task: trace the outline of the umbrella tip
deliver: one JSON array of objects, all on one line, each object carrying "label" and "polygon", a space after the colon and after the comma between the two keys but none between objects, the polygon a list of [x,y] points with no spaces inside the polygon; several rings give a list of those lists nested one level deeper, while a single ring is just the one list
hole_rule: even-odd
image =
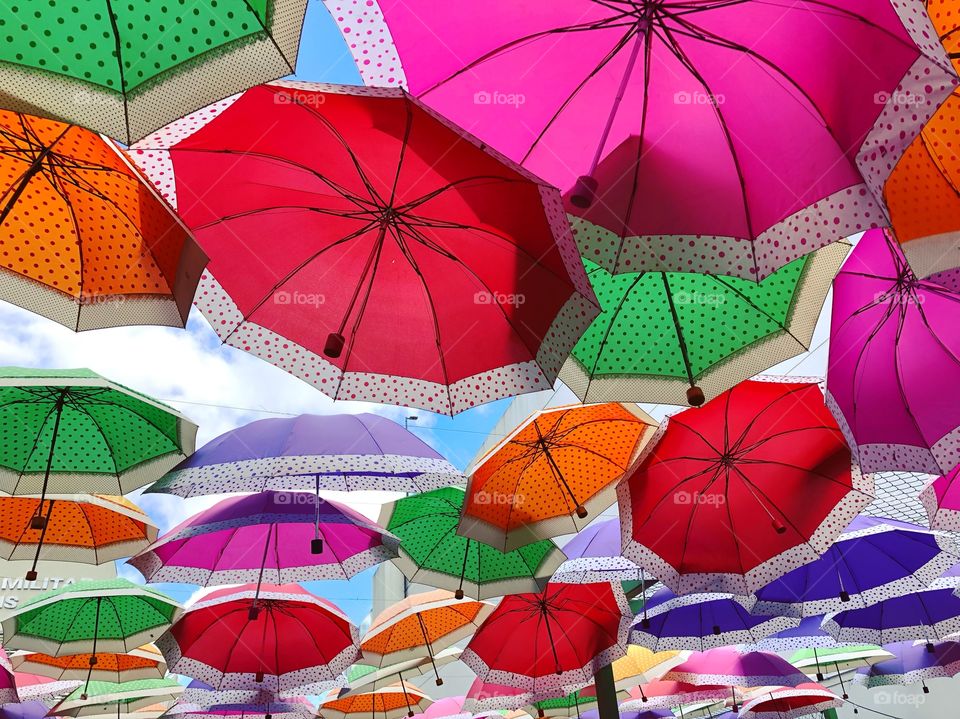
[{"label": "umbrella tip", "polygon": [[407,713],[408,718],[409,717],[413,717],[415,715],[414,711],[410,710]]},{"label": "umbrella tip", "polygon": [[455,592],[454,594],[455,598],[459,600],[464,598],[464,592],[463,590],[458,588]]},{"label": "umbrella tip", "polygon": [[573,206],[582,209],[586,209],[590,207],[595,200],[598,187],[598,180],[588,175],[578,176],[570,195],[570,201]]},{"label": "umbrella tip", "polygon": [[772,526],[777,534],[784,534],[786,531],[786,527],[783,523],[776,519],[772,520]]},{"label": "umbrella tip", "polygon": [[712,630],[713,634],[718,636],[721,634],[721,630],[719,626],[715,624],[712,628]]},{"label": "umbrella tip", "polygon": [[98,663],[98,659],[95,653],[94,655],[91,655],[88,662],[90,667],[91,666],[96,666]]},{"label": "umbrella tip", "polygon": [[46,525],[46,518],[41,515],[33,515],[30,520],[30,528],[36,530],[43,530]]},{"label": "umbrella tip", "polygon": [[248,612],[248,619],[252,621],[257,619],[260,612],[260,608],[254,604],[249,607]]},{"label": "umbrella tip", "polygon": [[575,510],[576,514],[578,518],[583,519],[588,516],[588,512],[586,508],[582,505],[578,505]]},{"label": "umbrella tip", "polygon": [[323,545],[324,547],[323,539],[319,538],[315,538],[311,540],[311,554],[318,555],[323,553]]},{"label": "umbrella tip", "polygon": [[933,653],[935,652],[935,648],[933,643],[931,642],[927,642],[925,646],[926,646],[926,651],[929,653]]},{"label": "umbrella tip", "polygon": [[685,391],[688,404],[693,407],[701,407],[705,402],[705,396],[703,391],[699,386],[693,385]]},{"label": "umbrella tip", "polygon": [[88,699],[88,695],[86,693],[82,693],[80,698],[82,699],[80,700],[84,700]]},{"label": "umbrella tip", "polygon": [[35,581],[38,577],[38,572],[32,569],[27,571],[25,577],[27,581]]},{"label": "umbrella tip", "polygon": [[841,602],[845,603],[850,601],[850,597],[849,593],[844,590],[842,590],[839,595],[839,598]]},{"label": "umbrella tip", "polygon": [[440,677],[437,677],[435,682],[436,684],[436,686],[441,686],[444,684],[444,680]]},{"label": "umbrella tip", "polygon": [[930,692],[930,690],[928,686],[924,685],[922,688],[923,693],[925,694],[929,694]]},{"label": "umbrella tip", "polygon": [[345,339],[343,335],[339,333],[329,333],[325,343],[323,351],[325,356],[332,358],[336,358],[340,357],[345,344]]},{"label": "umbrella tip", "polygon": [[260,671],[258,671],[255,675],[255,682],[258,683],[262,683],[264,680],[264,672]]}]

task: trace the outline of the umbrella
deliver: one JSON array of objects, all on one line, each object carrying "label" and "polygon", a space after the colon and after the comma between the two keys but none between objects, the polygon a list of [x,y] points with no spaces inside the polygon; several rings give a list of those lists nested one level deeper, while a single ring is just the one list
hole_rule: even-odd
[{"label": "umbrella", "polygon": [[[668,709],[657,709],[643,710],[623,711],[622,708],[619,712],[619,719],[674,719],[674,713]],[[600,719],[599,710],[595,709],[591,709],[584,712],[580,715],[581,719]]]},{"label": "umbrella", "polygon": [[[157,537],[157,527],[139,507],[122,497],[101,495],[69,495],[58,497],[50,496],[47,501],[30,497],[0,497],[0,555],[8,560],[31,559],[32,564],[26,578],[31,581],[37,578],[37,564],[40,560],[81,562],[97,565],[131,555],[144,548]],[[43,518],[44,528],[36,529],[31,526],[39,516]]]},{"label": "umbrella", "polygon": [[693,650],[700,651],[735,644],[754,644],[772,633],[797,625],[800,621],[788,617],[751,614],[753,599],[726,594],[693,594],[677,596],[668,589],[661,589],[643,604],[642,617],[635,622],[630,641],[653,650]]},{"label": "umbrella", "polygon": [[445,697],[434,702],[422,712],[414,715],[423,719],[474,719],[473,713],[463,711],[463,703],[466,697],[460,694],[459,696]]},{"label": "umbrella", "polygon": [[175,705],[168,710],[168,715],[186,716],[192,719],[216,719],[220,717],[233,717],[262,716],[274,719],[308,719],[314,715],[313,706],[302,697],[279,698],[271,692],[262,690],[228,690],[216,691],[191,686],[186,689]]},{"label": "umbrella", "polygon": [[[6,654],[3,649],[0,649],[0,705],[11,703],[15,703],[19,701],[15,676]],[[4,637],[4,649],[7,645],[6,637]]]},{"label": "umbrella", "polygon": [[629,560],[621,556],[621,534],[619,517],[594,521],[582,530],[563,546],[563,553],[569,558],[561,564],[553,574],[553,582],[586,583],[606,581],[633,582],[647,582],[643,570]]},{"label": "umbrella", "polygon": [[597,702],[597,696],[587,696],[584,692],[575,691],[565,696],[545,699],[533,703],[532,707],[534,716],[541,717],[581,717],[581,707],[590,706],[595,706]]},{"label": "umbrella", "polygon": [[[0,369],[0,415],[7,426],[15,429],[0,447],[0,491],[14,495],[75,494],[79,489],[109,494],[126,494],[157,479],[161,474],[194,450],[197,426],[173,409],[144,395],[112,382],[86,369],[52,370],[7,367]],[[30,526],[40,530],[47,524],[43,515],[37,514]]]},{"label": "umbrella", "polygon": [[576,343],[559,376],[582,401],[594,402],[614,399],[696,406],[749,377],[810,349],[813,332],[826,295],[849,246],[840,243],[789,263],[762,281],[707,274],[646,271],[611,275],[587,254],[584,259],[589,278],[603,311]]},{"label": "umbrella", "polygon": [[895,242],[883,231],[865,233],[835,281],[828,360],[827,401],[864,473],[890,469],[944,475],[960,462],[960,412],[942,388],[960,381],[960,326],[953,322],[960,296],[941,286],[915,277]]},{"label": "umbrella", "polygon": [[[911,641],[893,643],[884,647],[892,653],[888,658],[859,669],[854,678],[855,683],[871,688],[894,685],[906,685],[920,683],[936,678],[948,678],[960,673],[960,643],[953,641],[936,642],[933,652],[929,651],[924,642]],[[925,687],[924,694],[929,691]]]},{"label": "umbrella", "polygon": [[394,683],[431,672],[434,666],[438,668],[445,665],[459,660],[462,650],[456,647],[448,647],[432,655],[422,656],[399,662],[393,663],[380,669],[372,665],[364,664],[355,664],[347,670],[348,687],[351,691],[372,685],[374,689],[382,682]]},{"label": "umbrella", "polygon": [[43,592],[18,606],[2,623],[3,642],[6,648],[39,652],[55,656],[83,653],[95,654],[99,652],[118,653],[128,652],[157,638],[179,615],[180,607],[171,599],[157,590],[134,584],[124,579],[79,581],[60,588]]},{"label": "umbrella", "polygon": [[41,675],[22,672],[16,672],[15,677],[17,695],[21,701],[31,700],[44,701],[58,701],[84,683],[78,680],[57,680]]},{"label": "umbrella", "polygon": [[401,540],[398,557],[392,561],[409,580],[454,591],[458,598],[467,595],[481,600],[509,593],[536,591],[542,588],[565,557],[551,540],[543,540],[525,545],[508,552],[457,534],[465,496],[464,491],[457,487],[446,487],[402,498],[383,505],[379,520],[382,526]]},{"label": "umbrella", "polygon": [[[464,710],[473,712],[477,714],[497,712],[518,709],[531,703],[534,696],[533,692],[525,691],[512,686],[485,681],[476,677],[468,689],[464,702]],[[562,688],[553,694],[558,697],[565,695]]]},{"label": "umbrella", "polygon": [[716,648],[703,652],[695,652],[684,662],[676,666],[664,675],[663,680],[682,682],[696,685],[757,686],[796,686],[808,682],[806,675],[776,654],[758,651],[742,653],[732,648]]},{"label": "umbrella", "polygon": [[256,87],[228,101],[186,117],[136,145],[132,156],[161,188],[212,259],[198,289],[197,303],[223,341],[278,365],[335,399],[376,401],[452,414],[501,397],[550,388],[571,347],[598,311],[562,208],[559,193],[502,158],[398,89],[274,82]]},{"label": "umbrella", "polygon": [[0,298],[78,331],[116,326],[150,324],[184,327],[206,257],[173,212],[112,142],[84,128],[51,120],[2,110],[0,114],[0,222],[0,243],[4,248],[4,270],[0,278]]},{"label": "umbrella", "polygon": [[306,0],[276,0],[267,6],[232,0],[218,0],[218,5],[191,8],[175,3],[134,2],[98,8],[85,5],[36,14],[30,5],[9,6],[0,21],[0,27],[17,32],[0,54],[4,67],[3,106],[55,117],[96,129],[127,143],[194,110],[254,84],[294,73]]},{"label": "umbrella", "polygon": [[814,668],[814,676],[818,682],[823,681],[824,677],[824,670],[834,672],[840,686],[843,699],[849,699],[843,677],[843,673],[852,669],[858,669],[891,657],[889,652],[877,646],[871,645],[842,645],[833,647],[803,649],[795,653],[789,658],[790,663],[800,669],[804,669],[810,674],[810,668]]},{"label": "umbrella", "polygon": [[160,678],[166,674],[166,664],[158,650],[150,644],[124,653],[97,653],[94,663],[89,660],[94,656],[90,654],[74,654],[57,657],[35,652],[17,653],[11,657],[11,663],[18,673],[27,672],[44,676],[56,680],[85,680],[89,679],[119,683],[130,680]]},{"label": "umbrella", "polygon": [[232,492],[317,490],[349,491],[370,490],[417,492],[465,482],[463,475],[435,450],[413,434],[387,418],[367,413],[356,414],[312,415],[257,420],[222,434],[210,441],[151,486],[147,491],[168,493],[183,497]]},{"label": "umbrella", "polygon": [[627,647],[626,655],[614,661],[612,665],[615,687],[619,690],[625,690],[638,684],[652,681],[658,678],[674,666],[685,660],[688,652],[670,650],[654,652],[645,647],[632,644]]},{"label": "umbrella", "polygon": [[786,378],[769,378],[777,381],[745,381],[698,408],[682,411],[665,420],[659,439],[618,486],[624,556],[645,568],[677,593],[706,592],[749,594],[784,573],[817,558],[872,497],[872,480],[853,467],[842,434],[824,406],[818,384]]},{"label": "umbrella", "polygon": [[930,481],[920,493],[920,500],[926,509],[931,529],[960,532],[960,484],[957,480],[960,475],[960,463],[948,472]]},{"label": "umbrella", "polygon": [[347,579],[396,555],[399,541],[375,523],[346,506],[310,493],[265,491],[257,494],[227,498],[184,521],[129,561],[149,582],[183,582],[205,586],[249,582],[277,584],[330,579]]},{"label": "umbrella", "polygon": [[42,701],[33,700],[12,704],[7,704],[0,706],[0,719],[44,719],[49,711],[48,707]]},{"label": "umbrella", "polygon": [[938,641],[950,634],[960,631],[960,597],[955,596],[952,588],[916,591],[904,596],[892,597],[863,608],[847,610],[828,615],[824,620],[823,628],[840,642],[860,642],[878,645],[920,638],[924,639],[929,650]]},{"label": "umbrella", "polygon": [[593,683],[593,676],[598,669],[625,655],[632,615],[620,585],[604,583],[574,585],[550,583],[541,593],[509,595],[505,597],[472,637],[460,658],[485,682],[510,685],[532,694],[533,701],[564,695]]},{"label": "umbrella", "polygon": [[[426,656],[432,660],[435,654],[472,635],[493,611],[493,606],[484,602],[457,600],[452,593],[444,590],[436,590],[428,592],[415,594],[390,606],[375,618],[359,645],[365,661],[381,668],[411,659]],[[433,665],[437,685],[444,683]]]},{"label": "umbrella", "polygon": [[803,650],[808,648],[831,647],[837,646],[837,642],[826,632],[822,629],[821,625],[823,620],[823,616],[803,617],[797,626],[780,631],[762,639],[754,645],[748,645],[747,649],[771,652],[784,652],[792,650]]},{"label": "umbrella", "polygon": [[210,592],[192,605],[156,643],[172,672],[199,679],[217,689],[268,689],[277,694],[315,694],[335,686],[343,680],[338,676],[359,657],[357,629],[337,607],[294,584],[280,586],[252,584]]},{"label": "umbrella", "polygon": [[[338,16],[366,83],[401,86],[547,181],[567,191],[567,208],[581,220],[576,227],[586,248],[613,271],[674,270],[762,277],[798,256],[884,221],[862,178],[877,192],[895,160],[958,82],[922,3],[770,3],[671,0],[638,3],[561,0],[546,8],[503,0],[442,6],[430,0],[379,4],[382,17],[358,1],[338,5]],[[354,30],[362,11],[365,30]]]},{"label": "umbrella", "polygon": [[796,719],[839,707],[843,704],[843,700],[832,692],[817,684],[810,683],[794,687],[786,687],[770,688],[745,702],[739,713],[740,719]]},{"label": "umbrella", "polygon": [[926,589],[929,584],[960,560],[957,547],[946,534],[932,532],[919,526],[886,518],[857,517],[820,558],[795,569],[757,590],[752,612],[793,616],[814,616],[868,606],[884,599]]},{"label": "umbrella", "polygon": [[432,704],[432,700],[415,686],[404,683],[398,683],[378,690],[364,693],[350,693],[322,702],[317,712],[322,719],[350,719],[356,716],[382,717],[382,719],[396,719],[415,716],[415,709],[422,711]]},{"label": "umbrella", "polygon": [[720,685],[715,686],[695,685],[691,683],[659,680],[642,684],[634,688],[630,694],[632,698],[620,705],[620,712],[643,711],[678,707],[691,702],[708,701],[721,701],[728,696],[730,691],[728,687]]},{"label": "umbrella", "polygon": [[185,687],[173,679],[160,679],[133,680],[120,683],[94,681],[88,682],[83,686],[77,688],[50,710],[51,715],[77,717],[89,716],[89,709],[116,704],[120,705],[126,713],[160,702],[174,702],[182,693]]},{"label": "umbrella", "polygon": [[537,540],[576,532],[585,527],[589,516],[595,516],[612,505],[616,498],[615,485],[653,435],[655,421],[635,405],[618,403],[598,405],[574,405],[540,410],[529,417],[477,462],[470,477],[459,530],[460,534],[508,551]]}]

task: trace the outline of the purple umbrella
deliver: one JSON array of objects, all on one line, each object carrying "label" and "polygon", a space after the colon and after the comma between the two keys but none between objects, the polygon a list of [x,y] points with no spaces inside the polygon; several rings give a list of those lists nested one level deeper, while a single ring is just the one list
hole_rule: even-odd
[{"label": "purple umbrella", "polygon": [[151,582],[182,582],[207,586],[250,582],[280,584],[327,579],[346,579],[369,567],[398,556],[399,540],[375,523],[346,506],[317,498],[313,493],[264,491],[257,494],[228,498],[186,520],[128,561]]},{"label": "purple umbrella", "polygon": [[801,619],[798,626],[785,629],[762,639],[754,645],[749,645],[749,649],[770,652],[782,652],[809,648],[832,647],[839,646],[835,639],[822,629],[823,616],[814,616]]},{"label": "purple umbrella", "polygon": [[686,650],[704,651],[723,646],[739,644],[754,644],[770,634],[799,624],[799,620],[787,617],[765,616],[750,613],[751,599],[727,594],[702,594],[676,595],[668,589],[660,589],[644,605],[641,616],[633,626],[630,642],[643,646],[653,651]]},{"label": "purple umbrella", "polygon": [[27,701],[19,703],[8,703],[0,706],[0,719],[42,719],[47,716],[49,709],[43,702],[37,701]]},{"label": "purple umbrella", "polygon": [[615,518],[594,522],[574,536],[562,549],[568,559],[560,565],[553,575],[553,581],[571,583],[589,583],[607,581],[617,581],[624,582],[653,580],[641,568],[621,555],[621,538],[619,516]]},{"label": "purple umbrella", "polygon": [[207,684],[194,681],[189,685],[175,705],[168,710],[166,714],[201,719],[217,719],[223,717],[268,716],[274,719],[307,719],[315,714],[313,708],[303,697],[287,697],[281,698],[269,690],[214,690]]},{"label": "purple umbrella", "polygon": [[[930,679],[952,677],[960,672],[960,643],[951,640],[935,644],[932,653],[923,642],[906,641],[885,646],[884,649],[894,654],[894,658],[859,669],[853,681],[869,688],[884,686],[923,683]],[[925,683],[923,692],[928,693]]]},{"label": "purple umbrella", "polygon": [[791,571],[766,585],[755,593],[756,603],[751,610],[758,613],[805,617],[861,608],[889,598],[927,589],[930,583],[960,560],[956,547],[948,536],[916,525],[885,518],[857,517],[819,559]]},{"label": "purple umbrella", "polygon": [[822,627],[839,642],[850,643],[857,642],[878,645],[921,638],[926,640],[927,649],[932,649],[936,641],[960,631],[960,600],[951,589],[931,589],[885,600],[864,608],[840,612],[827,616]]},{"label": "purple umbrella", "polygon": [[[670,709],[652,709],[650,710],[628,710],[619,712],[619,719],[673,719],[675,715]],[[580,719],[599,719],[599,709],[591,709],[580,714]]]},{"label": "purple umbrella", "polygon": [[908,266],[898,244],[880,230],[866,232],[835,279],[827,383],[827,402],[864,472],[896,470],[942,475],[960,463],[960,406],[951,390],[960,384],[960,295],[930,281],[917,279]]},{"label": "purple umbrella", "polygon": [[454,484],[465,485],[464,476],[436,451],[397,423],[373,414],[305,415],[289,418],[274,418],[255,421],[225,433],[210,441],[153,485],[148,491],[187,497],[210,494],[270,490],[323,490],[340,491],[369,490],[420,492]]}]

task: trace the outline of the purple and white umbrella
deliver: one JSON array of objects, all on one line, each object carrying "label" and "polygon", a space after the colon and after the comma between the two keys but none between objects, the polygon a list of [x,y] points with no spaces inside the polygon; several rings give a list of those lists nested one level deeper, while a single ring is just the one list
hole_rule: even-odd
[{"label": "purple and white umbrella", "polygon": [[676,681],[695,685],[758,686],[795,686],[808,682],[808,676],[776,654],[762,652],[750,652],[742,653],[732,648],[718,648],[703,652],[694,653],[684,662],[673,668],[662,677],[662,681]]},{"label": "purple and white umbrella", "polygon": [[893,654],[893,658],[859,669],[854,678],[854,682],[869,688],[894,685],[903,685],[921,683],[931,679],[953,677],[960,672],[960,643],[953,641],[946,641],[934,644],[932,653],[923,641],[906,641],[888,645],[884,648]]},{"label": "purple and white umbrella", "polygon": [[269,716],[273,719],[310,719],[314,714],[314,707],[302,697],[279,697],[271,691],[263,690],[211,690],[195,687],[186,689],[174,706],[167,710],[166,715],[181,717],[185,719],[240,719],[247,717]]},{"label": "purple and white umbrella", "polygon": [[573,537],[562,549],[568,559],[561,564],[555,572],[551,581],[569,583],[590,583],[606,581],[618,581],[622,582],[637,581],[644,582],[652,579],[649,574],[621,554],[621,534],[619,516],[606,520],[593,522]]},{"label": "purple and white umbrella", "polygon": [[745,646],[745,650],[753,651],[780,652],[810,648],[835,647],[839,644],[821,626],[824,617],[819,616],[801,618],[799,625],[774,633],[754,644]]},{"label": "purple and white umbrella", "polygon": [[[619,719],[672,719],[676,716],[670,709],[662,709],[630,710],[619,710]],[[598,709],[592,709],[580,713],[580,719],[600,719]]]},{"label": "purple and white umbrella", "polygon": [[387,418],[371,414],[304,415],[294,417],[257,420],[225,433],[210,441],[164,476],[147,491],[187,497],[211,494],[271,490],[295,491],[300,490],[422,492],[444,486],[465,484],[465,477],[435,450],[403,427]]},{"label": "purple and white umbrella", "polygon": [[864,608],[838,612],[827,616],[822,627],[840,642],[853,642],[880,645],[901,641],[924,639],[928,649],[932,649],[936,642],[960,630],[960,598],[955,595],[953,589],[930,589],[884,600]]}]

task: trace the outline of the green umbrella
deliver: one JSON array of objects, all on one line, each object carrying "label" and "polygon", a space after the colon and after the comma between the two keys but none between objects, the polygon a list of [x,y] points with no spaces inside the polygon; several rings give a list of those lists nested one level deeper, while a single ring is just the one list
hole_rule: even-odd
[{"label": "green umbrella", "polygon": [[[113,495],[126,494],[155,480],[194,451],[197,426],[175,410],[144,395],[112,382],[87,369],[46,370],[0,367],[0,420],[6,429],[0,442],[0,492],[16,495],[95,493]],[[38,513],[31,527],[43,530],[46,518]]]},{"label": "green umbrella", "polygon": [[539,717],[549,716],[558,717],[579,717],[582,709],[588,709],[597,702],[596,696],[583,696],[579,690],[560,698],[554,698],[536,702],[531,706],[535,711],[535,715]]},{"label": "green umbrella", "polygon": [[378,684],[391,684],[425,674],[430,672],[433,667],[440,667],[458,660],[463,650],[456,647],[448,647],[431,656],[418,657],[392,664],[381,669],[369,664],[352,664],[345,673],[348,684],[348,688],[352,691],[372,685],[376,688]]},{"label": "green umbrella", "polygon": [[99,652],[124,653],[157,639],[178,616],[180,608],[173,600],[156,590],[121,579],[83,581],[42,593],[21,605],[2,623],[4,648],[41,652],[55,656],[84,653],[95,654]]},{"label": "green umbrella", "polygon": [[809,674],[814,676],[818,682],[824,681],[824,673],[834,673],[840,684],[843,698],[848,698],[842,676],[843,671],[864,667],[893,658],[893,654],[878,646],[872,645],[839,645],[834,647],[806,648],[796,651],[789,659],[790,663]]},{"label": "green umbrella", "polygon": [[0,99],[5,108],[64,120],[107,134],[127,144],[195,110],[257,84],[294,73],[307,0],[218,0],[214,2],[185,2],[181,0],[140,0],[52,3],[47,0],[22,0],[0,3],[0,35],[6,38],[0,49]]},{"label": "green umbrella", "polygon": [[185,689],[176,679],[155,678],[135,680],[119,683],[100,681],[91,681],[85,686],[78,687],[51,709],[51,715],[78,717],[88,717],[116,711],[117,705],[126,713],[162,702],[174,702]]},{"label": "green umbrella", "polygon": [[759,283],[739,278],[690,273],[650,272],[612,275],[586,258],[583,264],[603,310],[579,340],[561,371],[560,378],[583,402],[624,401],[699,405],[739,382],[807,350],[824,300],[849,245],[837,243],[790,263]]},{"label": "green umbrella", "polygon": [[453,591],[459,599],[466,595],[481,600],[506,594],[539,591],[565,558],[557,546],[550,540],[535,542],[506,553],[495,548],[458,535],[457,530],[465,495],[464,490],[456,487],[446,487],[410,496],[384,506],[378,522],[401,540],[399,556],[392,560],[409,580]]}]

